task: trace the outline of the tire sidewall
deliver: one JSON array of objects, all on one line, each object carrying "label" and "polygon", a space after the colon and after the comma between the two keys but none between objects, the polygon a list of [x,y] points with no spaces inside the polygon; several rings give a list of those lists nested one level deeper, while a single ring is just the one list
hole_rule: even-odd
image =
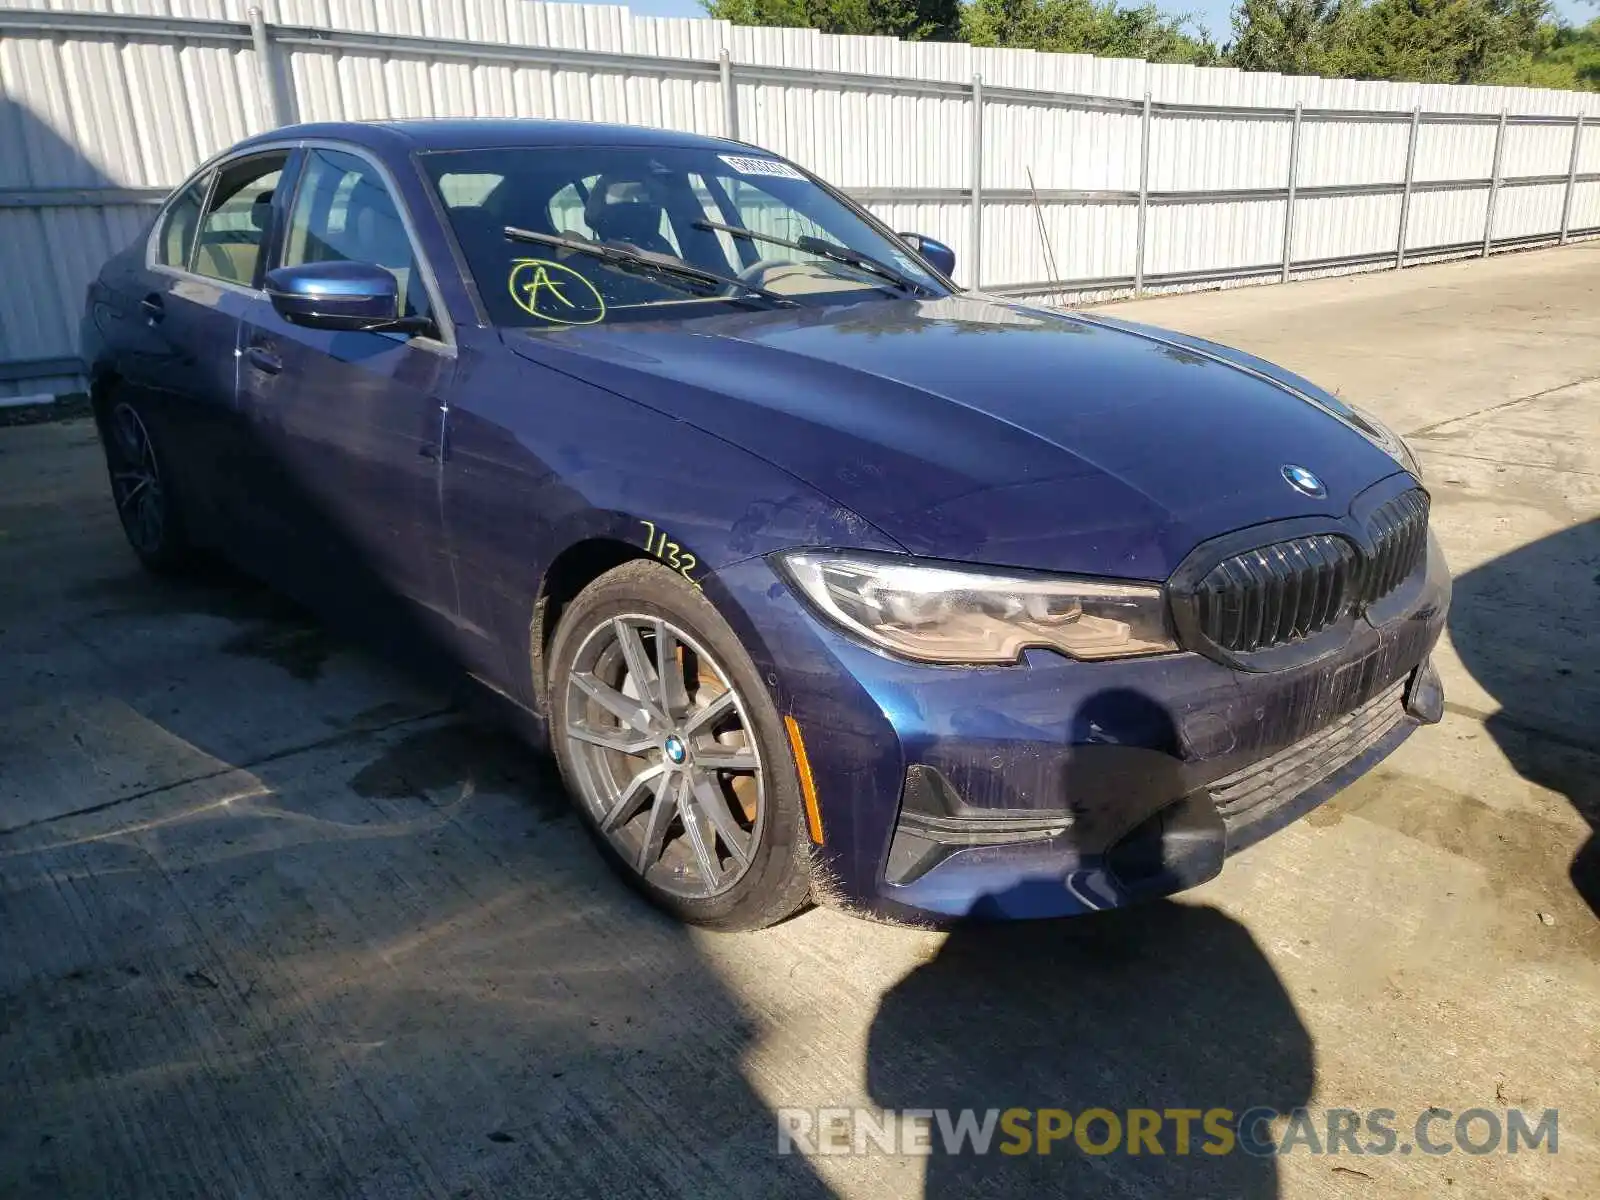
[{"label": "tire sidewall", "polygon": [[[810,853],[798,778],[780,716],[750,657],[728,624],[701,593],[664,566],[642,560],[620,566],[597,579],[570,604],[559,620],[549,655],[550,740],[564,780],[585,825],[611,863],[627,881],[659,907],[688,923],[729,930],[758,928],[782,919],[801,906],[809,892]],[[761,833],[750,868],[729,891],[709,898],[684,898],[664,891],[647,881],[622,856],[600,828],[579,788],[566,735],[568,677],[577,653],[593,630],[612,618],[630,614],[656,616],[676,624],[704,646],[728,674],[754,728],[762,764],[764,810]]]}]

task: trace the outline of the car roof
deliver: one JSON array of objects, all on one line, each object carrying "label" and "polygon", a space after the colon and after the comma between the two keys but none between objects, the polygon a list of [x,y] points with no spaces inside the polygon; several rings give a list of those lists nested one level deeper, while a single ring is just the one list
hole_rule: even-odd
[{"label": "car roof", "polygon": [[628,125],[532,118],[453,118],[309,123],[278,128],[240,143],[241,148],[262,142],[304,138],[338,139],[374,149],[401,153],[473,149],[578,146],[650,146],[711,149],[750,148],[741,142],[680,131]]}]

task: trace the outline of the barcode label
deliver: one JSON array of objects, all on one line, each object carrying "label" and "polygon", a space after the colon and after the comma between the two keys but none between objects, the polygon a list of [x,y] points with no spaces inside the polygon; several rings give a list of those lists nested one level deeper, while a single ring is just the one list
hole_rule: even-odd
[{"label": "barcode label", "polygon": [[721,160],[743,175],[764,176],[801,180],[805,177],[789,164],[773,159],[749,156],[720,155]]}]

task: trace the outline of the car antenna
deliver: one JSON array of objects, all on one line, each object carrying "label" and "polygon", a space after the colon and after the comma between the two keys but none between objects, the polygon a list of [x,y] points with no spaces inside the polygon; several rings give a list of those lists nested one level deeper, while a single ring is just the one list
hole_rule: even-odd
[{"label": "car antenna", "polygon": [[[1042,208],[1031,167],[1026,168],[1033,205],[1042,245],[1047,276],[1052,283],[1059,282],[1056,265],[1042,212]],[[1051,293],[1055,298],[1059,304],[1059,294]]]}]

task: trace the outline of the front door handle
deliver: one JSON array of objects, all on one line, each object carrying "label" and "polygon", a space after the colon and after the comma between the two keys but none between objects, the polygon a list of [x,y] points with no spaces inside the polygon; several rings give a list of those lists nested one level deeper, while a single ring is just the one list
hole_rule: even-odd
[{"label": "front door handle", "polygon": [[165,314],[164,301],[160,293],[150,293],[140,301],[139,307],[149,323],[154,324],[162,320]]},{"label": "front door handle", "polygon": [[247,347],[245,354],[246,359],[259,370],[268,374],[276,374],[282,371],[283,365],[281,358],[267,346],[258,344]]}]

